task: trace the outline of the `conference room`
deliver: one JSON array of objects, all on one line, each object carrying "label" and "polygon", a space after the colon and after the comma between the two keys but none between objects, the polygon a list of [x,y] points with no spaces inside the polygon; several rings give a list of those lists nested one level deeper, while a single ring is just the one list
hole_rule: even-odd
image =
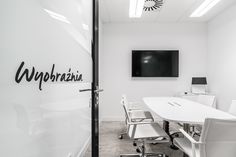
[{"label": "conference room", "polygon": [[209,0],[197,1],[139,0],[118,0],[101,0],[100,5],[101,30],[100,73],[100,86],[105,90],[100,95],[100,156],[107,156],[161,156],[178,157],[182,156],[199,157],[230,157],[236,156],[236,141],[235,134],[236,124],[234,120],[236,115],[235,74],[235,50],[236,16],[236,1],[219,1]]},{"label": "conference room", "polygon": [[0,69],[1,73],[0,86],[0,157],[173,157],[236,157],[236,61],[236,0],[0,0]]}]

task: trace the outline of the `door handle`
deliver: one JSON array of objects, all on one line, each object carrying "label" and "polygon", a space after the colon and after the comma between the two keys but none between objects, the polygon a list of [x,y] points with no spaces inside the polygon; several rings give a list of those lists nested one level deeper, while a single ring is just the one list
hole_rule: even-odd
[{"label": "door handle", "polygon": [[102,92],[105,90],[101,89],[98,89],[93,92],[97,93]]},{"label": "door handle", "polygon": [[[79,92],[85,92],[92,91],[92,89],[83,89],[79,90]],[[97,89],[93,91],[96,93],[103,92],[105,90],[101,89]]]},{"label": "door handle", "polygon": [[79,92],[83,92],[92,91],[92,89],[83,89],[79,90]]}]

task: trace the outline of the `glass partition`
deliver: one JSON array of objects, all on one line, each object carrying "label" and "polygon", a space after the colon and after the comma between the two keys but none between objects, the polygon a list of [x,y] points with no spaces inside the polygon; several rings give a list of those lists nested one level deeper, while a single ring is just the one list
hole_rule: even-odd
[{"label": "glass partition", "polygon": [[92,0],[1,0],[0,5],[0,70],[1,74],[0,87],[0,156],[9,157],[81,157],[90,143],[91,129],[90,108],[91,92],[78,92],[82,89],[90,89],[92,80],[91,36],[92,24]]}]

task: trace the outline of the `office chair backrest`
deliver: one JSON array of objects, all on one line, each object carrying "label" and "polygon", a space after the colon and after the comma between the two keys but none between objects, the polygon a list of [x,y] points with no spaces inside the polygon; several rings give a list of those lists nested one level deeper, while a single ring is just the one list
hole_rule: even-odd
[{"label": "office chair backrest", "polygon": [[211,95],[199,95],[198,98],[198,102],[207,106],[209,106],[215,108],[216,108],[216,100],[215,96]]},{"label": "office chair backrest", "polygon": [[129,104],[127,98],[128,97],[124,94],[122,95],[121,104],[126,106],[126,107],[128,111],[129,106],[127,105]]},{"label": "office chair backrest", "polygon": [[122,95],[121,103],[123,107],[125,114],[126,120],[130,122],[131,122],[131,121],[128,111],[128,102],[126,96],[127,95]]},{"label": "office chair backrest", "polygon": [[232,100],[232,103],[231,104],[228,112],[231,114],[236,116],[236,100]]},{"label": "office chair backrest", "polygon": [[210,119],[206,119],[203,128],[202,134],[199,140],[205,144],[200,145],[200,157],[235,157],[236,155],[236,120],[228,120]]}]

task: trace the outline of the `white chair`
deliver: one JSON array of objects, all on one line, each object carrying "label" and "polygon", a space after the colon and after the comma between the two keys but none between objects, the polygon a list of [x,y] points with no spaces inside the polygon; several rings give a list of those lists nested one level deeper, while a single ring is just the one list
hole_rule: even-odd
[{"label": "white chair", "polygon": [[[210,107],[216,108],[216,97],[213,95],[209,95],[202,94],[195,96],[195,100],[192,101],[197,101],[197,102]],[[192,136],[198,135],[199,136],[200,136],[202,128],[202,126],[200,125],[191,125],[190,128],[191,126],[191,130]],[[174,132],[176,133],[172,133],[174,134],[178,134],[180,132]],[[181,126],[183,126],[183,124],[177,123]]]},{"label": "white chair", "polygon": [[[210,107],[216,108],[216,97],[213,95],[209,95],[201,94],[197,96],[197,102]],[[192,133],[194,137],[195,134],[199,135],[202,129],[202,126],[200,125],[193,125],[192,127],[193,133]]]},{"label": "white chair", "polygon": [[236,100],[232,100],[232,103],[231,104],[228,112],[231,114],[236,116]]},{"label": "white chair", "polygon": [[182,129],[179,130],[184,134],[184,138],[175,138],[174,140],[174,144],[190,157],[235,157],[236,155],[236,120],[228,120],[210,119],[206,119],[204,124],[202,133],[198,142],[194,139],[186,132]]},{"label": "white chair", "polygon": [[[139,108],[141,106],[135,106],[133,105],[138,103],[134,102],[128,102],[126,95],[122,95],[121,103],[123,107],[124,105],[125,107],[126,108],[132,122],[139,122],[146,121],[150,121],[154,122],[154,119],[150,111],[145,111]],[[127,127],[128,129],[127,122],[127,115],[125,118],[126,130],[120,134],[119,138],[122,139],[123,139],[123,136],[127,134]],[[135,143],[134,144],[135,146]]]},{"label": "white chair", "polygon": [[[211,107],[216,108],[216,97],[213,95],[198,95],[197,102],[198,102],[204,105]],[[196,135],[200,136],[202,128],[202,126],[200,125],[193,125],[192,128],[192,136]]]},{"label": "white chair", "polygon": [[202,95],[198,95],[197,102],[201,103],[201,104],[215,108],[216,108],[216,97],[213,95],[204,95],[200,94]]},{"label": "white chair", "polygon": [[160,126],[159,124],[152,121],[148,122],[136,122],[132,121],[132,120],[128,111],[128,110],[124,104],[123,106],[124,110],[127,121],[128,129],[127,134],[130,139],[135,141],[141,143],[141,145],[138,150],[140,150],[140,153],[134,154],[121,154],[120,157],[131,157],[129,156],[136,157],[144,157],[151,156],[166,157],[166,155],[162,153],[146,153],[145,146],[146,143],[151,143],[159,141],[157,142],[160,143],[165,143],[169,142],[169,137],[165,132]]}]

